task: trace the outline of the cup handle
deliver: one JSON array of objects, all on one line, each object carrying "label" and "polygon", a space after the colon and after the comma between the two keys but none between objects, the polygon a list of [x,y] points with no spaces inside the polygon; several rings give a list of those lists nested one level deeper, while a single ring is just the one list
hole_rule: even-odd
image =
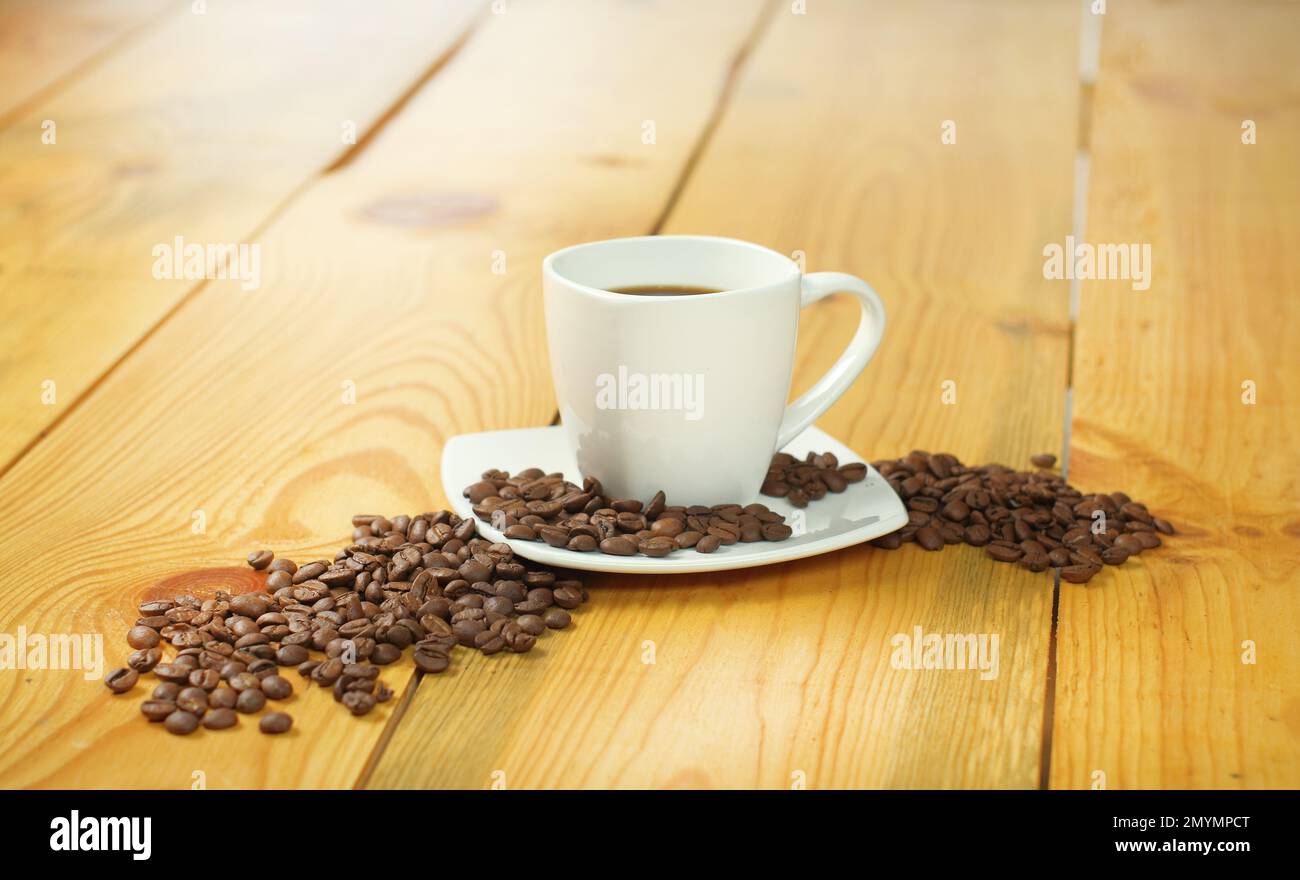
[{"label": "cup handle", "polygon": [[835,292],[850,292],[858,297],[861,308],[859,327],[849,345],[830,370],[805,393],[787,407],[778,436],[777,449],[781,449],[809,426],[843,394],[866,366],[880,343],[885,328],[885,310],[881,299],[865,281],[849,274],[837,272],[820,272],[803,275],[801,283],[801,308],[806,307]]}]

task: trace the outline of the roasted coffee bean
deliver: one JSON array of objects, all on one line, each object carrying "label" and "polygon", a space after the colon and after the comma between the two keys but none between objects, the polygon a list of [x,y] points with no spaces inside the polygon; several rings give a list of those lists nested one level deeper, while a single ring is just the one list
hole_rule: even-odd
[{"label": "roasted coffee bean", "polygon": [[282,645],[276,652],[276,663],[281,666],[297,666],[306,661],[309,657],[309,653],[307,649],[299,645]]},{"label": "roasted coffee bean", "polygon": [[181,735],[187,735],[192,733],[198,728],[200,721],[199,716],[181,709],[177,709],[167,715],[163,723],[166,730],[172,734]]},{"label": "roasted coffee bean", "polygon": [[376,697],[370,693],[362,691],[351,691],[344,694],[341,701],[346,708],[355,716],[361,716],[369,713],[376,706]]},{"label": "roasted coffee bean", "polygon": [[631,540],[622,536],[616,536],[607,538],[601,541],[599,545],[601,552],[609,555],[628,556],[634,556],[637,552],[637,545]]},{"label": "roasted coffee bean", "polygon": [[128,630],[127,641],[130,646],[137,649],[146,649],[153,648],[159,644],[161,639],[158,632],[146,626],[137,625]]},{"label": "roasted coffee bean", "polygon": [[1056,456],[1052,454],[1044,453],[1031,456],[1030,461],[1036,468],[1049,469],[1055,465],[1056,461]]},{"label": "roasted coffee bean", "polygon": [[268,572],[272,572],[283,571],[292,576],[296,572],[298,567],[293,561],[283,558],[277,558],[270,563],[267,569]]},{"label": "roasted coffee bean", "polygon": [[717,550],[722,544],[721,540],[714,534],[709,533],[701,537],[694,547],[695,551],[700,553],[709,554]]},{"label": "roasted coffee bean", "polygon": [[475,640],[475,646],[485,655],[491,655],[501,652],[505,647],[505,640],[497,633],[486,631],[477,636]]},{"label": "roasted coffee bean", "polygon": [[220,674],[216,670],[210,669],[197,669],[191,672],[188,678],[189,685],[207,691],[212,691],[217,687],[221,680]]},{"label": "roasted coffee bean", "polygon": [[1149,549],[1153,549],[1160,546],[1162,542],[1155,532],[1141,531],[1133,533],[1133,536],[1144,550]]},{"label": "roasted coffee bean", "polygon": [[1066,566],[1060,569],[1060,574],[1062,579],[1071,583],[1085,583],[1093,577],[1100,569],[1095,566],[1084,564]]},{"label": "roasted coffee bean", "polygon": [[216,708],[207,712],[203,718],[202,724],[205,728],[214,730],[227,729],[234,726],[238,723],[237,713],[231,708]]},{"label": "roasted coffee bean", "polygon": [[268,575],[266,581],[266,586],[269,591],[275,592],[292,586],[294,582],[294,573],[284,569],[277,569],[271,571]]},{"label": "roasted coffee bean", "polygon": [[283,712],[271,712],[262,717],[259,722],[259,730],[266,734],[282,734],[287,732],[291,729],[293,721],[291,716]]},{"label": "roasted coffee bean", "polygon": [[326,660],[314,669],[312,673],[312,680],[323,686],[331,686],[343,673],[344,662],[335,656]]},{"label": "roasted coffee bean", "polygon": [[990,544],[985,548],[988,555],[998,561],[1005,562],[1014,562],[1020,559],[1025,553],[1018,547],[1010,547],[999,544]]},{"label": "roasted coffee bean", "polygon": [[151,698],[155,700],[169,701],[174,702],[181,689],[181,685],[171,682],[163,682],[156,686],[151,694]]},{"label": "roasted coffee bean", "polygon": [[439,673],[445,671],[449,665],[449,657],[447,653],[421,650],[417,648],[414,654],[415,667],[422,672],[429,673]]},{"label": "roasted coffee bean", "polygon": [[546,625],[543,617],[536,614],[525,614],[517,618],[514,622],[518,628],[534,636],[539,636],[545,631]]},{"label": "roasted coffee bean", "polygon": [[934,551],[942,549],[945,543],[938,530],[930,526],[925,526],[917,530],[915,534],[915,542],[927,550]]},{"label": "roasted coffee bean", "polygon": [[293,694],[293,687],[288,680],[278,675],[271,675],[261,680],[261,689],[267,698],[278,701],[288,699]]},{"label": "roasted coffee bean", "polygon": [[370,662],[379,665],[388,665],[400,659],[402,652],[400,648],[392,644],[385,643],[383,644],[378,644],[370,656]]},{"label": "roasted coffee bean", "polygon": [[219,687],[208,694],[208,703],[209,707],[214,709],[223,708],[233,708],[236,704],[238,696],[238,692],[228,687]]},{"label": "roasted coffee bean", "polygon": [[1121,547],[1113,546],[1101,552],[1100,557],[1103,562],[1108,565],[1120,565],[1127,561],[1130,554]]},{"label": "roasted coffee bean", "polygon": [[238,694],[235,707],[240,713],[251,714],[260,711],[265,705],[267,701],[266,695],[259,689],[246,689]]},{"label": "roasted coffee bean", "polygon": [[572,618],[568,612],[561,608],[555,607],[549,609],[543,614],[542,619],[547,627],[553,629],[563,629],[570,625]]},{"label": "roasted coffee bean", "polygon": [[512,651],[516,653],[525,653],[530,650],[536,644],[536,636],[521,629],[511,630],[506,628],[502,634],[504,640],[507,646]]},{"label": "roasted coffee bean", "polygon": [[141,703],[141,711],[151,723],[161,722],[169,715],[177,709],[174,701],[166,700],[150,699]]},{"label": "roasted coffee bean", "polygon": [[139,674],[136,670],[128,668],[119,668],[109,672],[103,679],[106,686],[115,694],[123,694],[131,690],[139,680]]},{"label": "roasted coffee bean", "polygon": [[201,717],[206,711],[208,707],[207,692],[201,688],[190,686],[182,689],[177,697],[176,702],[178,708]]},{"label": "roasted coffee bean", "polygon": [[784,523],[780,522],[764,524],[761,528],[762,537],[766,540],[776,542],[785,540],[792,536],[793,532],[792,528]]},{"label": "roasted coffee bean", "polygon": [[254,690],[260,689],[260,680],[257,676],[250,672],[242,672],[232,676],[227,680],[230,687],[237,691]]},{"label": "roasted coffee bean", "polygon": [[163,655],[161,648],[154,648],[135,651],[127,657],[127,664],[131,669],[143,674],[152,671],[159,663]]},{"label": "roasted coffee bean", "polygon": [[274,559],[274,555],[272,551],[266,550],[261,550],[249,553],[247,559],[248,564],[255,570],[262,570],[267,568]]}]

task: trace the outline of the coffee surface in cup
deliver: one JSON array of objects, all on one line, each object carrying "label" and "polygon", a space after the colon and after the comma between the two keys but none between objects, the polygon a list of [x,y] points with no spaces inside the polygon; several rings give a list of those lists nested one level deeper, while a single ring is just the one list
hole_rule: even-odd
[{"label": "coffee surface in cup", "polygon": [[714,288],[686,285],[648,284],[609,288],[609,292],[629,295],[662,297],[719,293],[723,291]]}]

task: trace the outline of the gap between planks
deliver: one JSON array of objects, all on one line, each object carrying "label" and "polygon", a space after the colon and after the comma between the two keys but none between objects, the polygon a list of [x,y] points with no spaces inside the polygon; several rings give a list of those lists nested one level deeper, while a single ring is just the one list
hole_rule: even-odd
[{"label": "gap between planks", "polygon": [[[1081,241],[1086,233],[1086,211],[1090,180],[1090,146],[1096,81],[1100,71],[1100,51],[1102,36],[1102,17],[1091,13],[1087,0],[1082,0],[1079,36],[1079,82],[1077,128],[1078,135],[1073,188],[1072,234],[1076,242]],[[1052,569],[1054,582],[1045,684],[1045,693],[1041,745],[1039,790],[1049,790],[1054,726],[1059,617],[1062,582],[1059,569]],[[1067,350],[1061,457],[1061,477],[1068,481],[1072,418],[1074,367],[1079,309],[1080,281],[1074,278],[1070,283]]]}]

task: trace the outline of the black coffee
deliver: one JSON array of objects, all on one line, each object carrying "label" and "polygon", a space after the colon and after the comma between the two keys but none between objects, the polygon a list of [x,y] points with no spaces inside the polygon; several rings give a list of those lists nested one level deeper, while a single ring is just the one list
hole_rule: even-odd
[{"label": "black coffee", "polygon": [[721,293],[720,289],[687,285],[673,285],[653,284],[651,285],[643,285],[627,286],[608,289],[612,293],[642,296],[676,296]]}]

